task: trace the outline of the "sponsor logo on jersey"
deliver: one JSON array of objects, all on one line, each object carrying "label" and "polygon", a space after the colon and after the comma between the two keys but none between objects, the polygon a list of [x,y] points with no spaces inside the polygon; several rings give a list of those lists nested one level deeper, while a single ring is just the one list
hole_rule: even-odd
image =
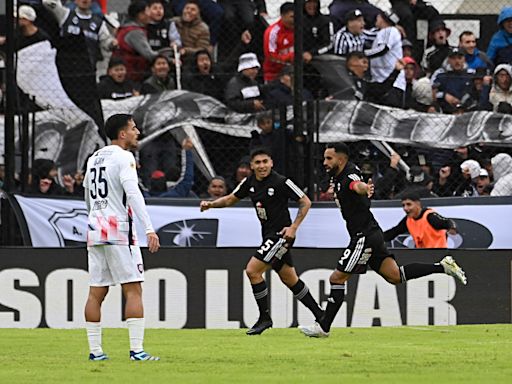
[{"label": "sponsor logo on jersey", "polygon": [[99,200],[95,201],[93,206],[92,210],[102,210],[107,208],[108,204],[108,200],[104,199],[103,200]]}]

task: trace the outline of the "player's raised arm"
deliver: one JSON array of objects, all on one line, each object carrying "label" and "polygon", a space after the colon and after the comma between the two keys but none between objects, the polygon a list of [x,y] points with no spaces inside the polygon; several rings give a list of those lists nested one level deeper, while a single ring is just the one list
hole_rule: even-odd
[{"label": "player's raised arm", "polygon": [[367,183],[360,181],[355,182],[352,186],[352,190],[356,192],[357,194],[362,195],[367,195],[369,199],[372,195],[373,197],[374,189],[374,185],[371,178],[370,178]]},{"label": "player's raised arm", "polygon": [[229,207],[237,203],[239,200],[232,192],[231,194],[221,197],[213,201],[201,201],[200,206],[200,208],[201,212],[205,211],[211,208],[220,208]]}]

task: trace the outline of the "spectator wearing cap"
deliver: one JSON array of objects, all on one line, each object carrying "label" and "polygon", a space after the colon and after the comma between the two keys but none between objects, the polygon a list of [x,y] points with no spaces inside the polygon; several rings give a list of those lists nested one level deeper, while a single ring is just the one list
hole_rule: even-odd
[{"label": "spectator wearing cap", "polygon": [[489,98],[493,111],[503,113],[512,114],[512,66],[508,64],[500,64],[495,68],[493,85],[490,91]]},{"label": "spectator wearing cap", "polygon": [[208,26],[201,18],[201,14],[199,4],[197,0],[188,0],[185,4],[181,16],[175,17],[171,20],[175,23],[181,38],[183,46],[179,51],[180,55],[182,55],[189,65],[192,61],[195,53],[201,50],[208,50],[211,54],[212,50],[212,46],[210,40],[210,31]]},{"label": "spectator wearing cap", "polygon": [[434,19],[429,25],[428,39],[430,46],[425,51],[421,63],[424,70],[430,75],[440,68],[450,52],[452,47],[448,44],[448,38],[451,33],[451,29],[447,28],[443,20],[439,19]]},{"label": "spectator wearing cap", "polygon": [[491,159],[493,174],[495,183],[490,196],[512,196],[512,157],[505,153],[499,153]]},{"label": "spectator wearing cap", "polygon": [[423,206],[419,195],[413,192],[404,194],[401,199],[402,206],[406,216],[394,227],[385,231],[384,236],[384,241],[391,241],[400,234],[409,233],[413,239],[416,248],[447,248],[447,232],[453,235],[457,233],[456,225],[454,220],[444,217],[432,209]]},{"label": "spectator wearing cap", "polygon": [[439,107],[443,113],[454,114],[461,113],[470,109],[478,102],[478,98],[475,99],[473,88],[473,78],[476,70],[468,69],[465,60],[465,50],[455,47],[450,50],[448,55],[446,67],[438,69],[432,76],[432,85]]},{"label": "spectator wearing cap", "polygon": [[373,27],[377,16],[382,10],[372,4],[367,0],[334,0],[329,6],[329,12],[332,18],[335,23],[335,31],[339,30],[344,24],[346,15],[351,11],[358,9],[363,13],[366,26]]},{"label": "spectator wearing cap", "polygon": [[[264,36],[263,49],[265,58],[263,66],[264,77],[265,83],[276,79],[283,67],[292,63],[294,59],[294,4],[291,2],[284,2],[280,8],[280,19],[276,22],[270,25],[265,31]],[[304,61],[307,65],[312,58],[311,52],[304,52]]]},{"label": "spectator wearing cap", "polygon": [[[192,151],[193,147],[192,139],[187,138],[182,141],[181,161],[181,165],[180,169],[170,166],[165,172],[159,169],[151,171],[149,189],[142,192],[145,197],[191,197],[191,189],[194,184],[194,163]],[[144,163],[142,167],[148,167]]]},{"label": "spectator wearing cap", "polygon": [[113,52],[113,57],[121,58],[125,63],[128,79],[140,83],[144,78],[151,62],[159,53],[153,50],[150,45],[148,40],[146,27],[149,22],[149,14],[147,4],[144,0],[136,0],[128,6],[128,13],[130,20],[119,28],[117,34],[117,38],[119,49]]},{"label": "spectator wearing cap", "polygon": [[480,51],[476,46],[476,37],[473,32],[469,31],[463,31],[459,37],[459,47],[465,50],[465,60],[469,68],[477,70],[479,68],[483,68],[488,70],[488,74],[492,73],[494,66],[485,53]]},{"label": "spectator wearing cap", "polygon": [[456,188],[454,194],[455,196],[470,197],[474,197],[478,196],[478,191],[476,186],[481,170],[480,164],[476,160],[470,159],[466,160],[460,164],[460,169],[462,174],[463,180]]},{"label": "spectator wearing cap", "polygon": [[184,75],[183,85],[184,89],[194,92],[207,95],[219,100],[223,101],[224,81],[223,77],[219,74],[214,66],[211,56],[208,50],[197,51],[194,57],[194,63],[190,71]]},{"label": "spectator wearing cap", "polygon": [[167,56],[163,55],[157,55],[153,60],[151,64],[151,76],[143,82],[141,89],[141,94],[146,94],[159,93],[164,91],[177,89],[176,88],[175,82],[170,73],[170,64]]},{"label": "spectator wearing cap", "polygon": [[28,5],[20,5],[17,13],[14,9],[14,17],[17,18],[20,34],[16,42],[16,50],[19,50],[36,43],[50,39],[49,35],[42,29],[38,27],[34,23],[37,17],[35,9]]},{"label": "spectator wearing cap", "polygon": [[435,108],[433,105],[432,89],[430,81],[427,77],[420,77],[422,72],[419,66],[412,57],[407,56],[402,59],[405,65],[404,72],[406,81],[405,100],[405,109],[413,109],[420,112],[435,112]]},{"label": "spectator wearing cap", "polygon": [[402,40],[402,44],[403,56],[406,57],[413,57],[413,44],[408,39],[404,39]]},{"label": "spectator wearing cap", "polygon": [[492,37],[487,50],[487,55],[493,62],[496,66],[503,63],[512,64],[512,6],[506,6],[501,11],[497,21],[499,29]]},{"label": "spectator wearing cap", "polygon": [[254,113],[265,109],[264,100],[262,89],[256,80],[260,67],[261,67],[255,54],[253,53],[245,53],[240,56],[237,75],[230,79],[226,86],[224,96],[226,103],[229,107],[237,112],[244,113]]},{"label": "spectator wearing cap", "polygon": [[139,96],[138,86],[131,80],[127,78],[127,70],[124,61],[118,57],[112,57],[109,62],[108,66],[107,75],[102,77],[98,85],[98,94],[101,99],[106,99],[119,100],[134,96]]},{"label": "spectator wearing cap", "polygon": [[478,180],[476,183],[476,188],[479,196],[486,196],[490,195],[492,188],[489,174],[487,170],[483,168],[482,167],[479,175]]},{"label": "spectator wearing cap", "polygon": [[362,51],[366,48],[370,47],[377,34],[376,30],[366,30],[363,14],[359,9],[354,9],[346,14],[345,21],[345,26],[338,31],[334,36],[333,41],[333,52],[338,55],[345,56],[354,51]]},{"label": "spectator wearing cap", "polygon": [[102,59],[101,54],[101,49],[108,52],[113,50],[118,45],[117,41],[110,32],[104,17],[101,13],[94,13],[91,6],[92,0],[75,0],[73,9],[63,6],[60,0],[43,0],[43,4],[53,15],[58,23],[63,37],[84,35],[92,70],[96,72],[96,63]]},{"label": "spectator wearing cap", "polygon": [[[384,83],[395,70],[403,57],[401,35],[396,26],[399,20],[398,16],[392,12],[382,12],[377,16],[376,25],[378,32],[374,41],[373,41],[371,49],[365,51],[365,54],[370,58],[371,82]],[[382,105],[383,104],[395,107],[403,107],[404,103],[403,97],[406,86],[404,73],[401,69],[391,88],[386,94],[381,96]],[[400,65],[403,69],[403,64]]]}]

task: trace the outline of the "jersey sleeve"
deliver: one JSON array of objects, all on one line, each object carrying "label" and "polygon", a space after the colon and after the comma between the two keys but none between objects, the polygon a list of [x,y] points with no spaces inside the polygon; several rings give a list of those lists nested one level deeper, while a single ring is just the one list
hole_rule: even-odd
[{"label": "jersey sleeve", "polygon": [[346,177],[346,182],[348,186],[349,189],[353,191],[356,184],[361,182],[362,181],[362,177],[360,174],[360,173],[354,171],[354,172],[349,173]]},{"label": "jersey sleeve", "polygon": [[292,200],[296,201],[300,199],[305,196],[304,192],[291,180],[290,179],[286,179],[284,183],[284,187],[287,195]]},{"label": "jersey sleeve", "polygon": [[136,164],[135,159],[132,153],[126,151],[120,160],[120,180],[122,184],[129,180],[134,180],[138,183],[138,178],[136,168]]},{"label": "jersey sleeve", "polygon": [[233,191],[234,196],[238,198],[238,199],[242,199],[248,196],[249,194],[249,184],[248,179],[247,177],[243,179]]}]

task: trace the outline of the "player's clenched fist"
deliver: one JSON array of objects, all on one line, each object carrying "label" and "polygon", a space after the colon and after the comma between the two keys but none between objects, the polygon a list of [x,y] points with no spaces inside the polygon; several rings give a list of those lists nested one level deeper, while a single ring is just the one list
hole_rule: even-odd
[{"label": "player's clenched fist", "polygon": [[148,248],[151,253],[153,253],[157,252],[160,247],[159,238],[157,234],[153,232],[151,232],[147,234],[147,240]]},{"label": "player's clenched fist", "polygon": [[211,208],[212,208],[212,202],[210,201],[201,201],[200,206],[200,211],[202,212],[207,210]]}]

